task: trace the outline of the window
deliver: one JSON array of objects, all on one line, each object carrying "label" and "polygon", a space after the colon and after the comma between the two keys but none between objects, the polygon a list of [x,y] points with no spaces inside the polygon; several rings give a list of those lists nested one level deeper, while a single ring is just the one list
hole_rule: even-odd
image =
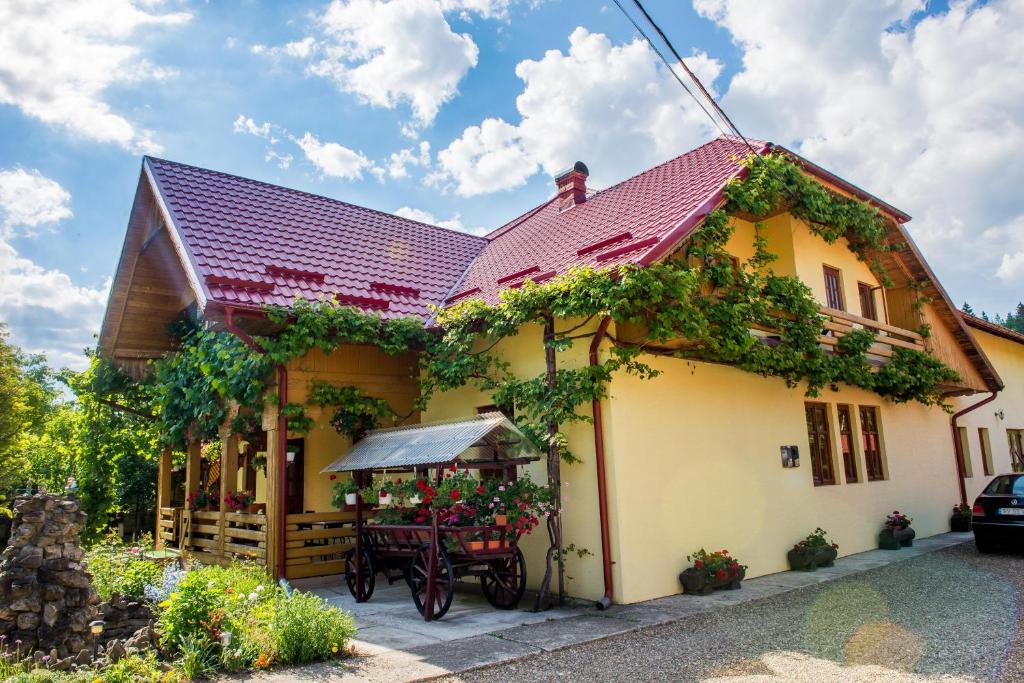
[{"label": "window", "polygon": [[963,473],[965,477],[969,478],[973,477],[972,465],[969,444],[968,433],[966,427],[961,426],[957,428],[960,447],[960,459]]},{"label": "window", "polygon": [[828,416],[826,404],[818,403],[805,403],[805,410],[809,440],[813,481],[815,486],[836,484],[833,468]]},{"label": "window", "polygon": [[983,469],[985,476],[990,476],[994,474],[994,470],[992,460],[991,449],[988,428],[978,428],[979,439],[982,458]]},{"label": "window", "polygon": [[[993,480],[985,490],[985,494],[992,495],[1014,495],[1019,496],[1024,495],[1024,477],[1009,475],[1004,475]],[[1017,432],[1022,430],[1013,430]]]},{"label": "window", "polygon": [[875,301],[875,289],[868,284],[861,282],[857,284],[860,302],[861,316],[873,320],[878,320],[877,311]]},{"label": "window", "polygon": [[1012,472],[1024,472],[1024,430],[1018,429],[1007,429],[1007,437],[1009,445]]},{"label": "window", "polygon": [[842,293],[841,273],[838,269],[828,266],[823,266],[827,306],[834,309],[845,310],[844,300]]},{"label": "window", "polygon": [[853,430],[850,406],[846,405],[837,405],[839,427],[840,449],[842,456],[846,483],[854,483],[859,482],[853,436]]},{"label": "window", "polygon": [[868,481],[877,481],[885,479],[881,441],[878,426],[878,414],[877,407],[871,406],[860,406],[859,411],[861,426],[862,444],[865,461],[866,477]]}]

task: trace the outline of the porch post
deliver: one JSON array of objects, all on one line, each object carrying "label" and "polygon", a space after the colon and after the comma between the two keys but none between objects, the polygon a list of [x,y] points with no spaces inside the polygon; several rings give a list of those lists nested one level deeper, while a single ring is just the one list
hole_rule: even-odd
[{"label": "porch post", "polygon": [[220,478],[219,533],[218,549],[221,557],[225,557],[225,534],[227,505],[225,499],[230,491],[237,487],[237,469],[238,457],[237,438],[231,431],[230,427],[223,426],[219,433],[221,440]]},{"label": "porch post", "polygon": [[201,470],[200,466],[201,454],[201,442],[197,441],[193,441],[189,443],[187,450],[186,475],[186,497],[197,491],[200,485],[200,480]]},{"label": "porch post", "polygon": [[275,579],[283,578],[277,561],[279,550],[284,542],[284,531],[279,522],[279,515],[284,502],[279,495],[279,480],[284,474],[281,468],[281,459],[279,437],[279,409],[276,403],[269,401],[265,403],[263,414],[263,427],[266,433],[267,455],[266,515],[267,527],[266,558],[268,569]]},{"label": "porch post", "polygon": [[171,480],[172,458],[172,449],[168,446],[162,450],[159,457],[156,508],[155,548],[163,548],[164,544],[161,534],[161,523],[162,508],[170,507],[172,498]]}]

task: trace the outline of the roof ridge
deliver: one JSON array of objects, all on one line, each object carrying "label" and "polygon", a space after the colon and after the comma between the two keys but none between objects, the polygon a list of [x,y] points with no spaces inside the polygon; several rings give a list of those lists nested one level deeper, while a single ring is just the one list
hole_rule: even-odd
[{"label": "roof ridge", "polygon": [[316,198],[360,210],[366,211],[445,232],[469,237],[475,240],[487,241],[486,237],[420,221],[384,211],[314,193],[222,171],[148,155],[144,155],[144,160],[166,163],[181,167],[189,168],[225,177],[249,182],[287,192]]}]

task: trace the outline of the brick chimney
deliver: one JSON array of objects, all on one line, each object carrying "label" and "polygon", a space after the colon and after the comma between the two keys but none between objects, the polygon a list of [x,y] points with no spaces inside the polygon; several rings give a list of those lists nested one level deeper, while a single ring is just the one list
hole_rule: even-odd
[{"label": "brick chimney", "polygon": [[577,161],[572,167],[561,172],[554,177],[557,188],[559,211],[567,210],[586,201],[586,180],[589,174],[587,166],[582,161]]}]

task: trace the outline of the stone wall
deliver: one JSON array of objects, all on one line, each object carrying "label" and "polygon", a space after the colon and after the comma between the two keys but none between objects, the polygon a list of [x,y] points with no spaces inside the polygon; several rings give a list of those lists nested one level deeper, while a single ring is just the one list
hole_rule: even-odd
[{"label": "stone wall", "polygon": [[11,534],[7,548],[0,555],[0,633],[10,645],[21,640],[19,648],[24,652],[40,651],[66,657],[93,648],[93,638],[89,629],[90,622],[99,618],[96,606],[100,600],[85,569],[79,535],[86,518],[76,497],[51,494],[38,494],[15,499]]}]

